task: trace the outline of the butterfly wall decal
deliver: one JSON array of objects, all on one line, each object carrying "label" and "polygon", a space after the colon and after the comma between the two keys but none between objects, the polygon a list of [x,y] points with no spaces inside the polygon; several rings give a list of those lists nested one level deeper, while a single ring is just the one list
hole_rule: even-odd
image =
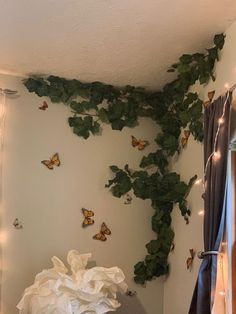
[{"label": "butterfly wall decal", "polygon": [[138,293],[136,291],[132,290],[127,290],[126,293],[127,296],[132,297],[136,295]]},{"label": "butterfly wall decal", "polygon": [[23,227],[22,223],[20,222],[18,218],[16,218],[13,223],[13,225],[15,228],[16,229],[22,229]]},{"label": "butterfly wall decal", "polygon": [[128,193],[123,197],[125,198],[124,203],[126,205],[131,204],[132,198]]},{"label": "butterfly wall decal", "polygon": [[185,148],[187,144],[190,134],[190,131],[188,130],[184,130],[184,135],[181,139],[181,143],[183,148]]},{"label": "butterfly wall decal", "polygon": [[43,160],[40,162],[48,168],[48,169],[52,170],[54,169],[54,165],[55,166],[59,167],[61,163],[60,160],[59,155],[60,154],[56,153],[48,160]]},{"label": "butterfly wall decal", "polygon": [[104,222],[103,222],[101,226],[100,232],[94,235],[93,238],[94,239],[102,241],[106,241],[107,239],[106,235],[111,235],[111,231]]},{"label": "butterfly wall decal", "polygon": [[43,104],[39,107],[37,107],[41,110],[46,110],[48,107],[48,105],[46,101],[43,101]]},{"label": "butterfly wall decal", "polygon": [[208,100],[203,103],[205,108],[206,108],[211,104],[215,94],[215,90],[213,91],[208,92]]},{"label": "butterfly wall decal", "polygon": [[82,227],[86,227],[94,224],[94,220],[90,217],[93,217],[94,216],[94,212],[90,210],[88,210],[84,208],[81,209],[84,216],[84,221],[83,219]]},{"label": "butterfly wall decal", "polygon": [[195,255],[196,252],[192,249],[189,249],[190,255],[191,256],[187,258],[186,263],[187,269],[191,271],[192,268]]},{"label": "butterfly wall decal", "polygon": [[133,147],[137,147],[138,149],[139,150],[143,150],[147,145],[148,147],[149,143],[147,140],[140,140],[142,139],[137,140],[132,134],[131,139],[132,139],[131,143]]}]

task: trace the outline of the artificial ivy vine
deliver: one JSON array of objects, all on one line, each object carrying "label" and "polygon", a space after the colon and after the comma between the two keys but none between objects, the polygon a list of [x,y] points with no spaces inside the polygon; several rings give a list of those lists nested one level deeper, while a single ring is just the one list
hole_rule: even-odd
[{"label": "artificial ivy vine", "polygon": [[[224,45],[224,34],[219,34],[214,36],[214,44],[212,48],[206,49],[206,53],[185,54],[180,57],[178,62],[171,67],[167,72],[176,72],[177,78],[164,86],[162,90],[154,92],[147,91],[143,88],[128,86],[120,88],[98,82],[88,83],[83,83],[77,80],[69,80],[54,76],[44,78],[34,77],[26,79],[24,83],[29,92],[35,92],[39,97],[46,96],[53,102],[61,102],[70,107],[73,114],[68,120],[70,126],[75,134],[86,139],[91,135],[100,133],[102,123],[110,123],[113,130],[121,130],[125,127],[135,127],[138,123],[138,117],[148,117],[154,120],[162,128],[156,138],[157,150],[143,157],[140,163],[142,170],[132,171],[127,164],[123,170],[114,165],[109,167],[115,176],[106,185],[115,197],[120,197],[132,190],[136,197],[150,200],[154,211],[152,219],[152,229],[157,235],[156,239],[150,241],[146,246],[148,254],[143,261],[137,263],[134,267],[135,281],[141,284],[145,282],[168,272],[168,257],[174,238],[174,232],[171,226],[171,213],[176,203],[187,223],[191,213],[188,207],[186,198],[197,176],[192,177],[188,183],[181,181],[180,175],[169,170],[169,164],[173,156],[181,151],[180,138],[182,129],[188,129],[195,139],[201,142],[203,138],[203,119],[202,112],[203,102],[198,98],[198,94],[189,92],[189,88],[198,80],[202,84],[206,84],[210,78],[215,80],[213,72],[215,63],[218,59],[218,54]],[[150,166],[154,167],[155,171],[149,172]]]}]

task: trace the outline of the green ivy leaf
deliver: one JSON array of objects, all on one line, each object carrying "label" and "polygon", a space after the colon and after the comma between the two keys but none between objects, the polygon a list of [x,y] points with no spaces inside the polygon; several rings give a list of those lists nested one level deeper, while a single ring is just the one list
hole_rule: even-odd
[{"label": "green ivy leaf", "polygon": [[221,50],[223,48],[225,40],[225,35],[223,34],[218,34],[214,36],[214,43],[216,47],[217,48]]},{"label": "green ivy leaf", "polygon": [[106,109],[105,108],[101,108],[98,112],[98,116],[101,121],[107,123],[108,123],[109,119],[108,121],[108,113]]},{"label": "green ivy leaf", "polygon": [[106,186],[104,187],[111,188],[112,195],[119,198],[123,195],[130,191],[131,187],[132,187],[131,180],[128,174],[124,171],[115,166],[110,166],[111,170],[115,173],[115,175],[114,179],[108,181],[108,184],[104,185]]},{"label": "green ivy leaf", "polygon": [[158,145],[163,149],[165,150],[168,156],[173,156],[178,150],[179,146],[178,137],[177,139],[174,135],[168,134],[159,133],[156,139],[155,140]]},{"label": "green ivy leaf", "polygon": [[147,250],[149,254],[155,254],[159,251],[161,247],[161,243],[157,240],[151,240],[146,246]]},{"label": "green ivy leaf", "polygon": [[93,134],[99,133],[100,129],[100,126],[98,122],[94,121],[92,117],[88,116],[87,116],[83,118],[81,117],[70,117],[68,120],[70,127],[72,127],[75,134],[84,138],[85,139],[86,139],[90,136],[90,132]]}]

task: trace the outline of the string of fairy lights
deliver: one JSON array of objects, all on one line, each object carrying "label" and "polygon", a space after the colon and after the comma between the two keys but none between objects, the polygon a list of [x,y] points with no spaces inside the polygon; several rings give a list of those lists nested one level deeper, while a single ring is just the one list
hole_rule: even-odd
[{"label": "string of fairy lights", "polygon": [[[206,162],[203,177],[195,181],[195,185],[202,185],[203,187],[204,192],[205,192],[207,185],[206,177],[209,167],[213,161],[216,162],[221,159],[221,153],[217,147],[218,140],[221,129],[223,127],[225,120],[224,121],[225,116],[226,106],[229,99],[230,93],[234,91],[236,88],[236,84],[234,84],[231,88],[227,82],[224,86],[226,90],[226,97],[223,106],[222,114],[218,120],[218,124],[214,140],[213,149]],[[220,251],[218,255],[219,256],[218,263],[218,267],[217,267],[220,271],[221,272],[217,274],[217,278],[219,279],[218,292],[219,295],[224,298],[224,306],[226,309],[226,292],[225,283],[224,264],[224,260],[222,252]],[[203,210],[205,209],[201,209],[197,212],[199,216],[204,216],[205,211]],[[222,242],[221,246],[224,246],[228,244],[224,242]]]}]

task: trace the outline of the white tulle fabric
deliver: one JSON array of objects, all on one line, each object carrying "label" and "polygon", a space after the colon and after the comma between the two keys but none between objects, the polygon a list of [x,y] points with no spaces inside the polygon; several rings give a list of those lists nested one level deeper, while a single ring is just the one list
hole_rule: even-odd
[{"label": "white tulle fabric", "polygon": [[127,291],[127,286],[124,281],[125,277],[122,271],[117,267],[108,268],[100,267],[94,267],[86,270],[86,266],[91,254],[79,254],[77,251],[73,250],[68,253],[67,260],[71,268],[71,274],[68,274],[68,270],[62,261],[58,257],[52,257],[53,269],[44,270],[36,276],[34,284],[26,289],[22,298],[17,306],[20,314],[79,314],[83,313],[90,314],[101,314],[116,310],[121,305],[116,299],[116,295],[119,288],[123,292]]}]

